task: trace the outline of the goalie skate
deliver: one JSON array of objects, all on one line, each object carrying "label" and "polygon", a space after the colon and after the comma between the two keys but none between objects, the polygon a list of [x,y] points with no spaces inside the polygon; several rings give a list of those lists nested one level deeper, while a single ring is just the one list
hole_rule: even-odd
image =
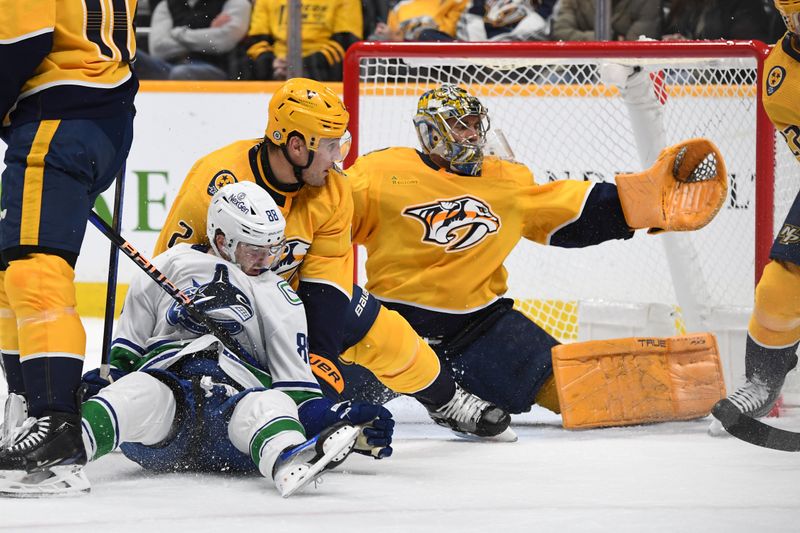
[{"label": "goalie skate", "polygon": [[273,469],[273,479],[278,490],[282,497],[287,498],[311,482],[316,480],[323,471],[334,468],[344,461],[351,452],[360,433],[360,428],[342,423],[332,426],[311,439],[297,446],[289,448],[280,454]]},{"label": "goalie skate", "polygon": [[89,493],[91,487],[82,467],[78,465],[68,465],[64,466],[55,466],[45,470],[31,473],[19,472],[5,472],[0,475],[0,497],[26,498],[76,496]]}]

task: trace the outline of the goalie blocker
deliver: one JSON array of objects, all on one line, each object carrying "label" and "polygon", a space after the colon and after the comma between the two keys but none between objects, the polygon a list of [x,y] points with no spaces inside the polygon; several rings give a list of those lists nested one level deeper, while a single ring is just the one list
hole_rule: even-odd
[{"label": "goalie blocker", "polygon": [[583,429],[691,419],[707,416],[717,401],[726,396],[723,375],[715,337],[709,333],[663,338],[630,338],[593,341],[555,346],[552,351],[553,368],[564,427],[568,429]]}]

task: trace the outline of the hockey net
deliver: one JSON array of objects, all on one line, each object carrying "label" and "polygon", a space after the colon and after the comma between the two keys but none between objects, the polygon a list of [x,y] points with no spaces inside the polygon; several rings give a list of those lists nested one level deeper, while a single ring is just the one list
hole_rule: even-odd
[{"label": "hockey net", "polygon": [[[746,325],[752,306],[755,279],[766,262],[773,237],[800,185],[800,168],[770,124],[758,103],[760,71],[766,48],[759,43],[477,43],[432,44],[410,43],[362,43],[349,50],[345,68],[345,101],[352,115],[355,155],[390,146],[418,146],[412,120],[421,93],[442,83],[456,83],[480,98],[488,108],[493,128],[502,129],[516,157],[533,171],[537,184],[561,178],[613,182],[614,174],[640,170],[644,165],[640,152],[643,144],[654,140],[633,127],[632,111],[619,88],[600,73],[603,64],[627,65],[646,71],[660,105],[664,141],[669,145],[692,137],[708,137],[719,146],[729,171],[729,191],[724,208],[709,226],[697,232],[652,236],[639,231],[632,240],[611,242],[581,250],[547,247],[522,241],[505,263],[509,273],[509,295],[515,298],[517,307],[563,342],[634,335],[670,335],[703,330],[715,331],[726,363],[727,388],[740,385],[744,372],[743,353]],[[360,276],[364,276],[362,252]]]}]

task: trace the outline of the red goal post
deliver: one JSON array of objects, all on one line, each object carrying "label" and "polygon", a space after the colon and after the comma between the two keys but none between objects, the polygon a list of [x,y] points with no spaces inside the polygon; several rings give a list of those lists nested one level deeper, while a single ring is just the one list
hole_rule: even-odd
[{"label": "red goal post", "polygon": [[[459,84],[479,96],[489,109],[493,128],[502,128],[518,160],[530,166],[538,183],[556,179],[595,179],[610,181],[615,173],[642,169],[642,150],[665,140],[667,145],[691,137],[706,136],[719,145],[730,171],[730,193],[721,215],[696,235],[661,238],[638,235],[630,242],[604,244],[595,250],[567,251],[522,243],[507,262],[510,294],[517,299],[518,307],[566,341],[615,335],[669,333],[668,328],[653,327],[658,314],[678,332],[688,329],[710,329],[717,333],[722,348],[739,352],[755,282],[766,264],[776,225],[781,222],[800,183],[800,171],[760,105],[764,60],[770,48],[759,42],[640,42],[410,43],[359,42],[348,50],[344,65],[344,99],[351,116],[352,147],[348,166],[358,154],[393,145],[417,146],[411,122],[417,97],[425,90],[444,82]],[[627,95],[600,73],[608,63],[644,69],[660,104],[661,136],[637,129]],[[743,372],[738,353],[728,367],[728,386],[735,385]],[[604,323],[609,315],[618,315],[617,325],[593,327],[594,316]]]}]

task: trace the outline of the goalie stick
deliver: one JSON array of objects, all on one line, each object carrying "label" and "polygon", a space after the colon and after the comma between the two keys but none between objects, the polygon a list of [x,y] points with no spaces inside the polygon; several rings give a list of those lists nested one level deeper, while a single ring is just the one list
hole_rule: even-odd
[{"label": "goalie stick", "polygon": [[759,446],[776,450],[794,452],[800,451],[800,432],[793,432],[771,426],[740,412],[738,408],[727,399],[723,399],[715,405],[712,411],[713,416],[718,419],[729,434],[743,441]]},{"label": "goalie stick", "polygon": [[89,221],[140,268],[177,302],[182,305],[191,318],[201,324],[212,334],[232,353],[241,359],[250,362],[251,358],[246,355],[237,341],[232,337],[228,331],[220,326],[211,318],[196,308],[192,300],[161,272],[131,244],[109,226],[95,211],[90,211]]}]

